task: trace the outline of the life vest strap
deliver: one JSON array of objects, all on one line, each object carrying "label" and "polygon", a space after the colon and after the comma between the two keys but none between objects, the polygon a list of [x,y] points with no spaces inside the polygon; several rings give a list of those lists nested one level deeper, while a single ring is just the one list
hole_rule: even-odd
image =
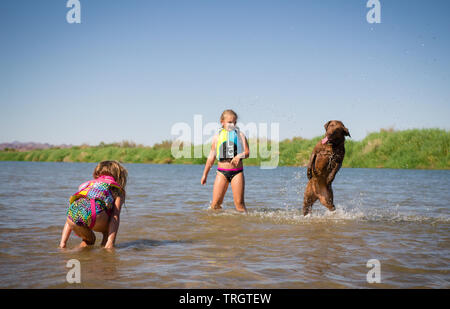
[{"label": "life vest strap", "polygon": [[95,226],[96,220],[96,212],[95,199],[90,199],[91,207],[91,223],[89,227],[91,229]]}]

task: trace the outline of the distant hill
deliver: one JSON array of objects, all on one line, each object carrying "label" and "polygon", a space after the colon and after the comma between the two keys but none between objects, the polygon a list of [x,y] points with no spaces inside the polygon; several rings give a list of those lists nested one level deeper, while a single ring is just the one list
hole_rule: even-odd
[{"label": "distant hill", "polygon": [[46,143],[24,142],[13,141],[12,143],[1,143],[0,146],[0,150],[6,150],[27,151],[40,149],[61,148],[69,148],[73,146],[71,145],[59,145],[57,146]]},{"label": "distant hill", "polygon": [[[434,169],[450,169],[450,132],[442,129],[417,129],[398,131],[381,129],[381,131],[368,134],[362,141],[347,140],[345,145],[346,151],[343,167],[366,168]],[[206,157],[198,158],[173,158],[171,151],[171,141],[165,141],[150,148],[127,141],[121,143],[107,144],[101,143],[97,146],[90,146],[86,145],[61,147],[52,146],[45,148],[26,151],[20,151],[8,148],[0,152],[0,161],[37,161],[60,162],[98,162],[112,159],[127,163],[187,164],[202,164],[206,163]],[[308,162],[309,157],[314,146],[323,137],[318,137],[311,139],[304,139],[300,137],[291,138],[279,142],[279,159],[278,166],[305,166]],[[259,157],[245,159],[245,165],[258,165],[267,160]],[[250,147],[254,149],[258,146],[256,141],[250,139]],[[194,152],[194,146],[190,146],[192,155]],[[211,145],[202,145],[209,150]]]}]

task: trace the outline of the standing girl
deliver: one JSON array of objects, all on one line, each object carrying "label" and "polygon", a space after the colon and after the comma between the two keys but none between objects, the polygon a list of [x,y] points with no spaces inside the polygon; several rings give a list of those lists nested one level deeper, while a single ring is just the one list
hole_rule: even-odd
[{"label": "standing girl", "polygon": [[225,110],[220,117],[220,121],[222,125],[218,133],[213,138],[210,153],[207,160],[201,180],[202,185],[206,184],[207,177],[210,170],[216,159],[218,160],[218,166],[217,173],[213,188],[213,199],[211,205],[211,209],[221,209],[225,194],[230,183],[232,188],[234,203],[237,211],[243,212],[247,212],[245,205],[244,198],[245,181],[244,177],[242,160],[249,157],[249,149],[248,142],[245,136],[236,126],[238,115],[232,110]]}]

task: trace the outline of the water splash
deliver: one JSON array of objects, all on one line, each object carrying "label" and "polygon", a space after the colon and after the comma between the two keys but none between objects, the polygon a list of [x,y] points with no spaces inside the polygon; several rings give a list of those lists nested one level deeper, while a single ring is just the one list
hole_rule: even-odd
[{"label": "water splash", "polygon": [[[331,222],[336,223],[355,222],[359,221],[362,222],[409,223],[438,224],[446,224],[450,223],[450,216],[446,215],[434,216],[403,212],[398,207],[392,208],[365,209],[360,207],[350,207],[338,204],[335,211],[332,212],[318,205],[308,216],[303,216],[301,209],[297,208],[250,208],[247,215],[251,218],[260,219],[264,221],[269,221],[280,224],[303,224]],[[214,212],[213,215],[218,216],[242,216],[243,214],[239,213],[232,209],[225,209],[218,212]]]}]

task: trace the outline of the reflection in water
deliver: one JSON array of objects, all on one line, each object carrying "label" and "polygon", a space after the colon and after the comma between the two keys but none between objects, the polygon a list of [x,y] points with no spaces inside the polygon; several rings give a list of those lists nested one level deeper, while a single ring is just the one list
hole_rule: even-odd
[{"label": "reflection in water", "polygon": [[[64,221],[68,198],[82,181],[91,175],[94,164],[11,162],[0,162],[0,212],[2,216],[0,223],[0,287],[43,288],[129,288],[289,288],[432,287],[449,288],[450,275],[448,269],[450,218],[448,183],[450,179],[450,171],[358,169],[342,169],[333,183],[337,210],[331,213],[318,203],[313,206],[313,213],[306,218],[300,213],[306,179],[305,168],[280,167],[274,170],[261,170],[256,167],[245,167],[247,215],[235,212],[231,192],[227,193],[222,212],[208,210],[212,192],[211,181],[204,187],[199,184],[203,166],[184,166],[127,164],[129,172],[128,199],[122,214],[116,249],[110,250],[101,249],[99,242],[91,248],[77,249],[80,239],[73,234],[65,251],[57,248]],[[374,258],[381,262],[382,283],[375,286],[366,283],[367,261]],[[82,284],[74,285],[66,283],[67,262],[70,258],[80,260]],[[28,180],[30,176],[39,178],[46,186]]]}]

